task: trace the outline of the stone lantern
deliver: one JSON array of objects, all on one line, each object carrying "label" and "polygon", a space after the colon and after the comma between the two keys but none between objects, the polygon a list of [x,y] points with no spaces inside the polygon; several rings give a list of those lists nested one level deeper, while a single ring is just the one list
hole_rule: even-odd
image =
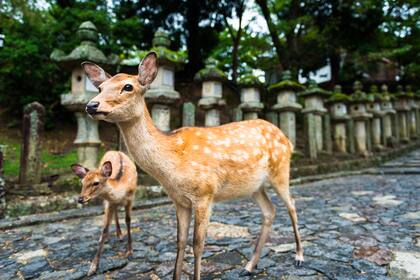
[{"label": "stone lantern", "polygon": [[85,112],[85,106],[92,98],[98,94],[98,90],[90,81],[81,66],[81,62],[86,61],[90,61],[100,65],[106,69],[111,65],[116,63],[117,61],[107,58],[97,46],[99,36],[95,25],[91,22],[87,21],[82,23],[79,27],[77,33],[81,43],[67,55],[63,52],[59,50],[55,50],[50,57],[62,67],[71,71],[71,93],[66,93],[61,95],[61,104],[71,111],[75,112],[77,120],[77,134],[73,144],[77,144],[78,158],[78,162],[88,168],[95,168],[97,164],[98,153],[101,142],[99,137],[98,126],[98,122],[89,117]]},{"label": "stone lantern", "polygon": [[279,125],[282,130],[288,137],[294,146],[296,146],[296,113],[302,110],[302,105],[297,102],[297,93],[303,90],[305,88],[298,83],[291,80],[291,71],[284,71],[282,77],[282,81],[273,85],[269,86],[269,92],[277,95],[277,102],[272,108],[273,111],[277,111],[279,113],[280,125]]},{"label": "stone lantern", "polygon": [[226,106],[226,102],[223,98],[223,82],[227,80],[226,76],[221,70],[217,68],[217,62],[214,58],[209,58],[206,62],[205,68],[199,71],[196,75],[195,80],[202,82],[202,97],[199,101],[198,106],[205,110],[205,126],[216,126],[220,125],[220,109],[225,106]]},{"label": "stone lantern", "polygon": [[261,97],[262,83],[258,79],[258,78],[252,75],[248,75],[250,76],[245,76],[240,80],[239,85],[240,85],[241,103],[239,106],[243,113],[243,119],[245,120],[258,119],[258,114],[264,107],[263,103],[261,103]]},{"label": "stone lantern", "polygon": [[381,105],[382,97],[379,93],[376,85],[372,85],[370,88],[370,92],[368,96],[371,102],[368,105],[367,111],[372,114],[371,127],[371,137],[372,145],[375,150],[380,151],[384,149],[384,147],[382,144],[383,136],[381,120],[384,118],[385,113],[382,109]]},{"label": "stone lantern", "polygon": [[[308,117],[313,119],[313,128],[311,124],[307,128],[308,136],[307,134],[308,141],[314,141],[316,146],[316,152],[319,152],[325,149],[324,143],[323,130],[323,115],[327,114],[327,110],[324,106],[324,100],[330,97],[330,93],[318,87],[315,81],[311,80],[309,83],[308,88],[300,94],[304,99],[304,109],[301,111],[306,115],[312,115]],[[309,136],[311,130],[315,131],[313,137]]]},{"label": "stone lantern", "polygon": [[368,121],[372,118],[372,114],[367,112],[367,106],[370,102],[365,92],[362,91],[362,84],[358,81],[356,81],[353,86],[354,91],[351,97],[350,102],[350,114],[354,122],[354,131],[355,143],[356,151],[360,154],[365,156],[369,155],[368,148],[369,134]]},{"label": "stone lantern", "polygon": [[393,123],[392,119],[394,115],[395,117],[396,112],[393,108],[392,100],[392,96],[391,95],[388,91],[388,87],[386,85],[382,85],[381,88],[381,96],[382,94],[381,101],[382,99],[381,105],[381,109],[384,113],[383,120],[383,132],[384,142],[386,146],[392,146],[394,142],[393,131]]},{"label": "stone lantern", "polygon": [[407,117],[409,110],[410,112],[409,98],[403,90],[403,86],[399,85],[397,87],[397,93],[395,94],[394,107],[397,112],[398,124],[399,133],[399,137],[400,141],[404,143],[408,143],[409,141],[409,134]]},{"label": "stone lantern", "polygon": [[328,106],[330,114],[333,127],[333,138],[334,148],[339,152],[343,153],[347,153],[347,123],[350,118],[348,114],[347,108],[347,104],[346,104],[349,100],[349,96],[343,93],[340,85],[336,85],[332,94],[326,102]]},{"label": "stone lantern", "polygon": [[152,50],[156,52],[158,59],[158,71],[157,76],[150,86],[145,95],[146,99],[151,106],[151,114],[155,125],[162,131],[167,132],[171,130],[170,125],[170,118],[171,114],[170,110],[170,106],[180,99],[180,94],[175,89],[175,71],[181,68],[184,62],[184,58],[175,52],[169,49],[171,43],[167,32],[159,28],[155,33],[154,38],[152,42],[153,46]]},{"label": "stone lantern", "polygon": [[417,139],[417,129],[416,112],[418,111],[418,107],[415,95],[413,91],[411,86],[407,85],[406,88],[406,94],[408,97],[408,104],[410,108],[407,115],[408,128],[409,132],[410,138],[415,139]]}]

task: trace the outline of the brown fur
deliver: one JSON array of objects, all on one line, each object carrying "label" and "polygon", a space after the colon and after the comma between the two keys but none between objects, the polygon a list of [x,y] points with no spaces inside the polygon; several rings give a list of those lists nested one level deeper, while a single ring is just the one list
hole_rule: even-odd
[{"label": "brown fur", "polygon": [[[269,180],[288,208],[296,238],[297,253],[296,258],[298,262],[303,261],[303,252],[297,227],[296,212],[289,193],[289,171],[292,146],[286,136],[275,125],[263,120],[254,120],[238,122],[210,128],[190,127],[182,128],[169,135],[162,133],[155,127],[145,104],[144,94],[149,85],[143,81],[152,81],[156,72],[156,56],[150,53],[139,66],[140,71],[138,76],[125,75],[125,80],[120,74],[101,83],[102,92],[92,100],[100,103],[98,111],[107,113],[92,116],[96,119],[117,123],[130,153],[140,167],[159,181],[175,204],[177,210],[178,232],[178,250],[173,279],[180,279],[185,248],[192,211],[195,213],[194,236],[194,252],[195,258],[194,279],[200,279],[201,260],[210,212],[213,202],[248,197],[253,197],[259,205],[263,213],[264,220],[260,236],[252,258],[246,266],[246,271],[251,272],[257,263],[275,215],[275,210],[262,185],[265,180]],[[135,89],[131,92],[121,91],[125,84],[132,84]],[[87,74],[93,79],[95,74],[87,70]],[[120,103],[114,106],[113,99],[117,99]]]}]

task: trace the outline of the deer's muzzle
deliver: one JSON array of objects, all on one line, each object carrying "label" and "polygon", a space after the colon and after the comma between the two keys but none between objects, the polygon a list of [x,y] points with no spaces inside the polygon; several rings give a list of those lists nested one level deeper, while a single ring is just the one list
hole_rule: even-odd
[{"label": "deer's muzzle", "polygon": [[97,113],[98,108],[100,103],[96,101],[90,101],[86,106],[86,111],[88,114],[95,115],[93,114]]}]

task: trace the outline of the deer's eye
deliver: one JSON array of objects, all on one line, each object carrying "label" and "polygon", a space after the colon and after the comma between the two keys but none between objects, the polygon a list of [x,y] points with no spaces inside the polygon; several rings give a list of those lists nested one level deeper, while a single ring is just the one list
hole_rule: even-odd
[{"label": "deer's eye", "polygon": [[99,182],[95,182],[94,181],[93,186],[98,186],[99,184]]},{"label": "deer's eye", "polygon": [[98,92],[101,93],[101,89],[102,88],[98,87]]},{"label": "deer's eye", "polygon": [[128,92],[133,90],[133,86],[130,84],[126,84],[123,89],[124,91],[128,91]]}]

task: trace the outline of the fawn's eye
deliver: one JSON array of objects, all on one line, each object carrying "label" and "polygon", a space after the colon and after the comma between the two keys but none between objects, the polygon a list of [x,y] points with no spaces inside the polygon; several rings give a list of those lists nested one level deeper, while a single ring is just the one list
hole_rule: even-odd
[{"label": "fawn's eye", "polygon": [[95,182],[94,181],[93,186],[98,186],[99,184],[99,182]]},{"label": "fawn's eye", "polygon": [[132,91],[133,90],[133,86],[130,84],[126,84],[123,89],[125,91]]},{"label": "fawn's eye", "polygon": [[101,93],[101,89],[102,88],[98,87],[98,92]]}]

